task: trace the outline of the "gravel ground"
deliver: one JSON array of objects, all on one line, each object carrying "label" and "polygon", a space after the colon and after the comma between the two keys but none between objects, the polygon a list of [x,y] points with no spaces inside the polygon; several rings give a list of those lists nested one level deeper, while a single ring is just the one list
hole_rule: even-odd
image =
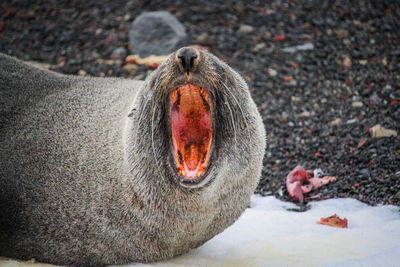
[{"label": "gravel ground", "polygon": [[143,11],[158,10],[169,10],[185,25],[189,38],[189,44],[196,44],[205,46],[240,72],[247,81],[264,120],[269,144],[264,162],[263,174],[257,192],[267,195],[272,194],[282,199],[290,199],[285,187],[285,176],[298,164],[310,169],[320,168],[328,175],[336,176],[338,180],[319,189],[320,199],[336,197],[352,197],[370,204],[391,204],[400,205],[400,137],[372,138],[369,129],[377,124],[400,133],[400,3],[396,1],[268,1],[203,1],[149,1],[95,0],[77,1],[18,1],[11,0],[0,3],[0,51],[21,59],[51,64],[50,68],[60,73],[99,76],[117,76],[142,80],[152,69],[145,66],[127,68],[123,60],[110,60],[114,50],[121,47],[128,48],[128,35],[130,23]]}]

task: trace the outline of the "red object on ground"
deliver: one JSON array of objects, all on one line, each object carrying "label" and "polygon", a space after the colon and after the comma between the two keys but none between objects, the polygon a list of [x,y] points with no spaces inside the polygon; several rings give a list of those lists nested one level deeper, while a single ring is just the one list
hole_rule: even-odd
[{"label": "red object on ground", "polygon": [[320,221],[317,222],[317,224],[325,225],[333,227],[342,228],[348,228],[348,222],[347,218],[342,219],[338,216],[335,214],[331,216],[326,218],[320,218]]},{"label": "red object on ground", "polygon": [[289,194],[293,199],[294,200],[299,202],[303,202],[304,198],[303,193],[307,193],[307,192],[311,191],[312,188],[307,187],[309,186],[304,186],[304,188],[302,188],[302,184],[307,181],[309,180],[307,172],[302,166],[297,166],[296,168],[291,171],[288,175],[286,179],[286,184]]},{"label": "red object on ground", "polygon": [[357,148],[361,148],[367,141],[367,139],[361,139],[357,146]]},{"label": "red object on ground", "polygon": [[275,41],[285,41],[286,40],[286,36],[282,35],[277,35],[272,39]]},{"label": "red object on ground", "polygon": [[322,186],[330,182],[332,182],[336,180],[336,177],[330,176],[325,176],[321,178],[310,178],[309,180],[314,189],[317,189]]},{"label": "red object on ground", "polygon": [[[313,189],[317,189],[322,186],[328,183],[336,180],[336,178],[332,176],[325,176],[321,178],[317,177],[312,177],[314,172],[310,171],[306,171],[304,167],[300,166],[296,166],[287,176],[286,181],[287,190],[294,201],[300,202],[304,202],[304,194],[308,193]],[[309,172],[311,177],[309,177]]]},{"label": "red object on ground", "polygon": [[126,62],[126,63],[131,64],[136,64],[136,60],[134,59],[128,59],[127,57]]},{"label": "red object on ground", "polygon": [[158,68],[159,65],[156,63],[152,63],[154,64],[149,65],[149,68],[154,69]]}]

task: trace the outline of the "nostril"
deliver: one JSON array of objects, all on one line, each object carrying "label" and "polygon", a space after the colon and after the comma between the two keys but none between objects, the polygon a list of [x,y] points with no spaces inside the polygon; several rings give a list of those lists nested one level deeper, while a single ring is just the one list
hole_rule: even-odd
[{"label": "nostril", "polygon": [[197,58],[198,57],[195,49],[191,48],[182,48],[178,53],[177,58],[179,59],[179,63],[181,66],[184,72],[188,73],[194,70],[195,62]]},{"label": "nostril", "polygon": [[187,55],[183,56],[178,56],[179,59],[183,69],[186,71],[184,72],[189,72],[193,70],[194,65],[194,61],[197,57],[197,55]]}]

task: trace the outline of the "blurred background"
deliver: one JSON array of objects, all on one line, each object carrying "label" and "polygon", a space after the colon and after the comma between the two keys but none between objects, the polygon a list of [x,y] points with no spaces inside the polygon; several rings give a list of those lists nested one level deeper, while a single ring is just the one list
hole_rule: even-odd
[{"label": "blurred background", "polygon": [[142,32],[136,33],[131,24],[145,11],[167,11],[182,24],[180,39],[177,45],[196,45],[213,53],[237,70],[249,84],[251,93],[263,117],[268,139],[268,143],[261,180],[256,192],[265,195],[274,195],[282,199],[289,199],[285,184],[286,175],[298,164],[310,169],[320,169],[327,175],[335,176],[338,180],[321,188],[318,193],[320,199],[336,197],[353,197],[370,204],[400,204],[400,1],[378,1],[280,1],[170,1],[119,0],[51,1],[20,1],[6,0],[0,2],[0,52],[28,61],[55,72],[85,76],[118,77],[143,80],[160,63],[154,62],[140,64],[138,59],[129,60],[128,55],[141,54],[132,47],[133,39],[143,36],[145,42],[149,43],[172,38],[161,31],[153,32],[151,28],[163,26],[152,24],[151,18],[143,26]]}]

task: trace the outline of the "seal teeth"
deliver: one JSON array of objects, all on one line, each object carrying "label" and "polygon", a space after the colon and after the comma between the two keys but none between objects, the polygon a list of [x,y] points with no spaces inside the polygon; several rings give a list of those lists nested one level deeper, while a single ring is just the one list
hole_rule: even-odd
[{"label": "seal teeth", "polygon": [[183,160],[182,153],[178,150],[179,161],[182,165],[183,164]]},{"label": "seal teeth", "polygon": [[209,108],[209,104],[205,96],[204,95],[204,89],[202,88],[200,88],[200,95],[202,99],[204,107],[205,106],[208,110]]},{"label": "seal teeth", "polygon": [[179,105],[180,104],[181,94],[180,90],[177,90],[177,99],[176,104]]}]

